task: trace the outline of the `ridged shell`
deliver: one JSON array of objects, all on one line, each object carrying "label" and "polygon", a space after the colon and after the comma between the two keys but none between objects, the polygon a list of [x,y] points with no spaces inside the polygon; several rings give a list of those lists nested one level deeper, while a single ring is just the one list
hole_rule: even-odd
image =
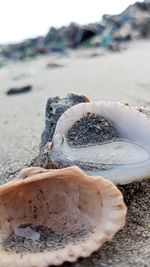
[{"label": "ridged shell", "polygon": [[[94,251],[98,250],[102,246],[104,242],[111,240],[115,233],[123,227],[125,222],[126,207],[123,201],[122,195],[113,183],[100,177],[90,177],[76,167],[71,167],[59,170],[46,170],[38,167],[24,169],[20,174],[18,180],[10,182],[0,187],[0,267],[27,267],[31,266],[38,267],[47,267],[53,265],[59,265],[66,261],[73,262],[80,257],[87,257]],[[43,241],[42,236],[38,236],[37,229],[39,225],[52,230],[52,235],[56,234],[52,244],[42,249],[41,245]],[[29,252],[26,247],[26,243],[30,241]],[[19,237],[19,246],[14,242]],[[58,235],[63,238],[57,242]],[[49,233],[45,236],[49,238]],[[32,252],[32,245],[34,249]]]},{"label": "ridged shell", "polygon": [[[94,166],[99,165],[103,167],[100,167],[88,169],[84,168],[87,174],[92,175],[101,175],[117,184],[124,184],[132,182],[132,181],[141,180],[150,176],[150,119],[135,109],[117,102],[94,101],[96,102],[82,103],[69,108],[66,112],[65,111],[58,121],[56,127],[52,142],[51,150],[49,156],[54,165],[59,168],[67,166],[76,165],[81,167],[81,165],[76,162],[84,163],[89,162]],[[66,135],[73,125],[88,113],[101,116],[110,122],[119,134],[120,138],[112,141],[99,143],[96,145],[88,145],[81,147],[71,147],[67,142]]]}]

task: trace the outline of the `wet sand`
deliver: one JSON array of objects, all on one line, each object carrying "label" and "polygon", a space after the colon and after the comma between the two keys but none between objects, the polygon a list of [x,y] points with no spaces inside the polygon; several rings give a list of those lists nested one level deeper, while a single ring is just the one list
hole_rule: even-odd
[{"label": "wet sand", "polygon": [[[150,59],[150,42],[146,41],[139,42],[130,44],[128,49],[121,53],[109,53],[105,51],[101,51],[101,56],[95,57],[89,57],[94,51],[89,49],[72,52],[69,57],[63,58],[53,56],[43,57],[27,62],[8,65],[4,68],[0,69],[0,168],[0,185],[13,178],[18,171],[24,167],[29,165],[32,160],[38,153],[41,135],[44,128],[44,116],[46,103],[49,96],[64,95],[70,92],[82,93],[88,96],[93,100],[122,100],[132,105],[146,105],[150,107],[150,69],[149,65]],[[62,266],[67,267],[71,266],[78,267],[88,266],[101,267],[110,266],[115,267],[119,266],[123,267],[128,266],[145,267],[150,265],[150,196],[150,181],[120,187],[124,194],[126,203],[128,207],[128,214],[126,227],[116,235],[112,242],[106,245],[100,250],[89,258],[80,260],[75,264],[66,263]],[[33,85],[33,90],[25,94],[21,94],[8,97],[5,93],[9,88],[29,85]],[[47,68],[47,63],[52,64],[60,64],[62,68]]]}]

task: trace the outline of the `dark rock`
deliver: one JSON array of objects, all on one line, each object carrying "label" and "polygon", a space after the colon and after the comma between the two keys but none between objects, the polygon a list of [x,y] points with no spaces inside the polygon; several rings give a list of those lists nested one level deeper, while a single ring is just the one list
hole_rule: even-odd
[{"label": "dark rock", "polygon": [[50,97],[47,102],[46,108],[45,119],[45,128],[43,132],[41,137],[40,152],[40,166],[45,167],[50,164],[48,161],[48,157],[49,149],[47,149],[46,144],[50,142],[51,141],[55,130],[56,124],[61,115],[69,108],[74,105],[84,102],[89,102],[88,98],[85,96],[83,95],[69,94],[64,98],[56,97],[52,98]]},{"label": "dark rock", "polygon": [[150,18],[146,18],[141,24],[139,27],[139,30],[141,34],[141,37],[146,38],[150,37]]},{"label": "dark rock", "polygon": [[140,9],[143,11],[150,11],[150,2],[146,1],[142,2],[136,2],[135,5]]},{"label": "dark rock", "polygon": [[111,48],[113,47],[117,47],[118,46],[123,42],[141,38],[148,38],[150,35],[150,3],[149,1],[148,1],[141,2],[137,2],[134,4],[130,6],[121,13],[120,14],[111,16],[112,15],[104,15],[103,18],[103,22],[105,26],[105,29],[102,34],[100,40],[100,45],[107,48],[111,50],[115,50]]},{"label": "dark rock", "polygon": [[30,85],[26,86],[25,86],[18,88],[13,88],[9,89],[6,93],[8,95],[17,94],[24,93],[28,92],[32,90],[32,86]]},{"label": "dark rock", "polygon": [[52,63],[48,63],[47,66],[48,69],[51,69],[60,68],[64,66],[61,64],[50,62]]},{"label": "dark rock", "polygon": [[28,86],[24,86],[19,88],[12,88],[7,91],[6,94],[9,95],[17,94],[24,93],[28,92],[32,90],[32,86],[30,85],[26,85]]},{"label": "dark rock", "polygon": [[103,30],[103,26],[99,23],[94,23],[86,25],[83,26],[73,22],[68,26],[64,26],[58,29],[51,27],[48,33],[45,38],[45,42],[47,46],[49,43],[57,45],[60,44],[63,46],[72,47],[70,48],[75,48],[77,47],[94,36],[98,34]]},{"label": "dark rock", "polygon": [[101,27],[98,23],[86,25],[85,26],[81,26],[75,23],[71,23],[68,28],[66,32],[66,37],[69,41],[71,47],[74,48],[78,47],[80,45],[93,37],[101,31],[102,31],[103,27]]},{"label": "dark rock", "polygon": [[120,50],[120,43],[136,39],[143,38],[148,38],[150,35],[150,2],[149,0],[141,2],[137,2],[127,8],[121,13],[117,15],[104,15],[102,22],[90,23],[86,25],[80,25],[76,23],[72,22],[67,26],[63,26],[59,28],[51,27],[46,35],[46,36],[29,39],[17,44],[7,45],[0,49],[0,55],[4,60],[8,59],[15,60],[23,60],[35,57],[41,54],[54,53],[58,53],[64,56],[68,55],[67,54],[68,48],[72,48],[75,49],[82,46],[86,46],[87,47],[92,46],[92,40],[96,37],[100,38],[97,46],[101,46],[113,51],[117,51]]}]

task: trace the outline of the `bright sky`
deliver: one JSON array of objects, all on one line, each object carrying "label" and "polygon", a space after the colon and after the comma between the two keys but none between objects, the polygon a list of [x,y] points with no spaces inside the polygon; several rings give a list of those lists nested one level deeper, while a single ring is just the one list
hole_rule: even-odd
[{"label": "bright sky", "polygon": [[45,34],[48,30],[50,26],[60,26],[68,24],[73,21],[83,24],[91,22],[99,21],[102,15],[106,13],[109,14],[116,14],[124,10],[128,5],[133,4],[136,0],[0,0],[0,43],[20,41],[26,38],[34,37],[40,35]]}]

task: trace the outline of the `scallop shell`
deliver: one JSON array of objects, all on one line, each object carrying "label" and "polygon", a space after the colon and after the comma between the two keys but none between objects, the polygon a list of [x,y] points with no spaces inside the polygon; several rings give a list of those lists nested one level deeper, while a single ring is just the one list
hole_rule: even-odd
[{"label": "scallop shell", "polygon": [[[57,123],[54,135],[52,141],[51,149],[49,155],[51,162],[58,168],[74,165],[76,165],[83,169],[89,175],[100,175],[112,181],[116,184],[124,184],[150,177],[150,119],[133,108],[117,102],[95,101],[97,102],[83,103],[73,106],[63,113]],[[69,131],[73,128],[75,124],[80,122],[89,114],[92,116],[100,116],[106,126],[102,130],[97,128],[102,126],[98,123],[94,131],[99,131],[96,137],[92,136],[92,130],[89,128],[87,132],[82,131],[82,127],[76,129],[75,135],[73,137],[73,142],[78,141],[79,136],[78,131],[79,130],[83,139],[89,139],[89,142],[85,144],[80,143],[80,144],[71,145],[68,141],[67,136]],[[86,122],[84,122],[84,126],[87,127]]]},{"label": "scallop shell", "polygon": [[126,207],[123,201],[122,195],[113,183],[101,177],[90,177],[76,167],[70,167],[59,170],[46,170],[38,167],[25,169],[20,173],[19,180],[10,182],[0,187],[0,267],[27,267],[31,266],[38,267],[47,267],[53,265],[59,265],[66,261],[73,262],[79,257],[87,257],[94,251],[98,250],[102,246],[104,242],[111,240],[115,233],[123,227],[125,222]]}]

